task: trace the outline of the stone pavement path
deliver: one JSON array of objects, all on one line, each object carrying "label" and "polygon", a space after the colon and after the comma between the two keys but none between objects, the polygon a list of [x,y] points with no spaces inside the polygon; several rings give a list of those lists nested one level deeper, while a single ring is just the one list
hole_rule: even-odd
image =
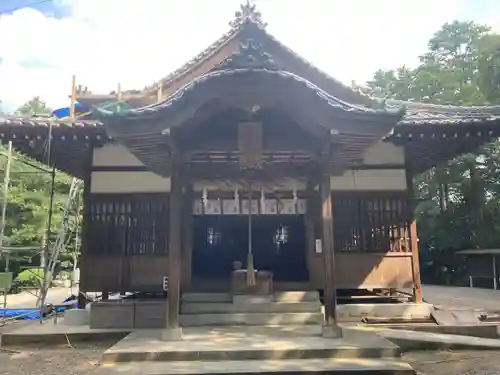
[{"label": "stone pavement path", "polygon": [[[27,291],[22,292],[17,294],[9,294],[7,298],[7,308],[36,308],[36,303],[37,297],[33,294]],[[58,287],[54,287],[49,289],[47,297],[47,302],[54,304],[61,303],[65,298],[69,297],[72,293],[70,288]],[[0,298],[0,308],[3,308],[3,294]],[[74,288],[73,293],[77,292],[76,288]]]},{"label": "stone pavement path", "polygon": [[461,287],[435,286],[433,285],[425,285],[422,287],[423,293],[423,297],[426,302],[433,304],[438,307],[445,308],[473,310],[479,310],[491,312],[500,312],[500,290],[496,291],[488,289]]}]

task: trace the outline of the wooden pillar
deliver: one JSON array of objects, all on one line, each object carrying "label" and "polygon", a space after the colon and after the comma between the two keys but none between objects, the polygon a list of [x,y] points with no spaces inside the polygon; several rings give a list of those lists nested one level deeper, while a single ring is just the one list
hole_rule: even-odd
[{"label": "wooden pillar", "polygon": [[422,293],[420,272],[419,259],[418,240],[416,222],[414,216],[415,205],[414,200],[413,177],[413,173],[411,169],[407,167],[406,172],[406,177],[408,196],[408,209],[409,221],[408,219],[410,234],[410,247],[412,255],[412,277],[414,286],[413,291],[413,301],[417,303],[422,303]]},{"label": "wooden pillar", "polygon": [[182,245],[182,258],[183,266],[182,279],[183,285],[189,285],[191,281],[192,265],[192,238],[193,232],[192,228],[193,222],[192,210],[193,204],[193,199],[192,184],[185,184],[185,190],[183,200],[183,207],[182,209],[183,213],[182,234],[183,232]]},{"label": "wooden pillar", "polygon": [[181,262],[181,231],[182,209],[181,198],[182,200],[182,183],[180,173],[180,168],[177,163],[173,163],[172,167],[170,180],[171,188],[170,194],[169,215],[168,258],[168,287],[167,310],[167,323],[166,325],[167,331],[164,339],[173,339],[177,338],[178,334],[174,332],[179,330],[179,316],[180,294]]},{"label": "wooden pillar", "polygon": [[306,239],[306,259],[309,276],[309,282],[312,283],[314,282],[313,271],[313,262],[315,251],[316,232],[315,227],[315,223],[316,205],[315,198],[317,198],[314,189],[315,185],[315,181],[311,180],[307,180],[307,204],[306,213],[304,219]]},{"label": "wooden pillar", "polygon": [[322,204],[322,215],[321,219],[322,231],[322,250],[323,256],[325,285],[324,287],[325,329],[323,330],[324,336],[335,337],[339,337],[341,333],[337,326],[336,313],[337,301],[335,275],[334,235],[333,230],[333,217],[330,173],[323,173],[321,179],[320,188],[320,192]]},{"label": "wooden pillar", "polygon": [[497,290],[498,288],[497,272],[496,259],[496,255],[493,255],[493,271],[493,282],[494,290]]},{"label": "wooden pillar", "polygon": [[86,258],[90,249],[89,240],[93,234],[90,229],[93,227],[90,222],[92,217],[91,214],[91,181],[93,157],[93,144],[89,143],[86,158],[86,164],[84,180],[83,201],[83,212],[81,234],[81,238],[80,255],[78,261],[79,272],[77,304],[78,309],[85,309],[87,301],[85,286],[87,279],[87,268],[92,267]]}]

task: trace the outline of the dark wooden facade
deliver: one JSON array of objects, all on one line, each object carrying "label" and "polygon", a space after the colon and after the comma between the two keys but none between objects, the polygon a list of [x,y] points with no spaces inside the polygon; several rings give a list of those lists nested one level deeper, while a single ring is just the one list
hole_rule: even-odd
[{"label": "dark wooden facade", "polygon": [[[253,203],[264,197],[292,201],[297,211],[286,214],[300,219],[304,233],[295,237],[295,243],[302,247],[308,287],[327,290],[327,320],[334,321],[335,289],[414,288],[416,301],[421,301],[416,225],[413,216],[412,176],[464,152],[470,152],[500,134],[500,109],[496,107],[473,108],[436,106],[417,103],[383,103],[354,91],[316,69],[268,34],[253,6],[243,6],[230,31],[197,58],[161,82],[163,101],[118,114],[95,110],[94,119],[59,121],[36,119],[0,117],[0,134],[3,142],[12,140],[16,149],[42,162],[47,162],[85,181],[85,200],[81,271],[81,289],[85,291],[161,291],[163,277],[169,277],[171,326],[177,326],[176,313],[180,292],[195,284],[196,240],[197,203],[213,200],[221,203],[220,213],[210,214],[214,220],[225,215],[224,201],[233,199],[241,209],[250,192]],[[236,238],[238,217],[229,215],[233,224],[222,229],[210,227],[213,236]],[[149,88],[137,93],[124,93],[140,105],[151,104],[154,89]],[[263,205],[255,208],[255,226],[265,217],[271,225],[279,225],[279,214],[264,213]],[[100,101],[98,97],[80,96],[80,101]],[[227,278],[231,270],[221,268],[220,275]],[[299,212],[299,199],[308,209]],[[220,251],[212,242],[204,245]],[[372,150],[379,150],[382,157],[376,157]],[[46,145],[49,139],[51,143],[49,156]]]}]

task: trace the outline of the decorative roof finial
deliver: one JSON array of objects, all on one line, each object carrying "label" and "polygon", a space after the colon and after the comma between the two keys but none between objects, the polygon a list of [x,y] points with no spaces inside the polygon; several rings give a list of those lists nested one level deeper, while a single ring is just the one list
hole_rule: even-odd
[{"label": "decorative roof finial", "polygon": [[261,14],[257,9],[256,11],[256,5],[250,0],[246,0],[245,3],[240,5],[240,10],[235,12],[235,19],[230,22],[230,26],[234,28],[239,26],[245,23],[252,23],[256,25],[260,28],[264,28],[268,25],[262,21]]},{"label": "decorative roof finial", "polygon": [[216,69],[234,69],[257,68],[270,70],[274,70],[278,69],[271,55],[267,53],[263,50],[261,45],[256,44],[252,39],[248,39],[245,43],[240,43],[239,50],[224,60]]}]

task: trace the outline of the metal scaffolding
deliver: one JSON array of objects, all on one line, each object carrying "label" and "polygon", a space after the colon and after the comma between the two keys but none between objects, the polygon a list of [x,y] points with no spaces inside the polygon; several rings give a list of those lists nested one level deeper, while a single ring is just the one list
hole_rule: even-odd
[{"label": "metal scaffolding", "polygon": [[[13,156],[12,142],[9,142],[7,153],[1,153],[6,159],[5,168],[3,169],[2,204],[0,227],[0,258],[5,260],[4,272],[0,272],[0,286],[3,290],[3,308],[7,309],[7,293],[11,286],[12,274],[9,270],[12,256],[21,254],[25,257],[30,258],[40,255],[43,268],[43,279],[40,284],[40,288],[36,294],[37,298],[36,306],[40,311],[40,319],[42,320],[46,302],[47,294],[61,254],[66,248],[72,237],[71,220],[72,215],[78,218],[80,201],[79,196],[83,184],[81,180],[73,178],[68,197],[59,225],[56,237],[52,245],[50,240],[54,203],[54,189],[56,170],[54,166],[49,170],[23,159]],[[7,209],[9,201],[9,191],[12,173],[46,173],[51,175],[49,208],[47,218],[47,225],[40,246],[5,246],[5,232],[7,217]],[[77,227],[74,234],[75,246],[73,257],[73,270],[75,270],[79,243],[79,231]],[[11,171],[12,163],[14,159],[32,168],[28,171]],[[48,157],[47,162],[50,166],[51,142],[51,129],[49,129],[49,140],[46,146]],[[24,267],[29,270],[34,267]]]}]

